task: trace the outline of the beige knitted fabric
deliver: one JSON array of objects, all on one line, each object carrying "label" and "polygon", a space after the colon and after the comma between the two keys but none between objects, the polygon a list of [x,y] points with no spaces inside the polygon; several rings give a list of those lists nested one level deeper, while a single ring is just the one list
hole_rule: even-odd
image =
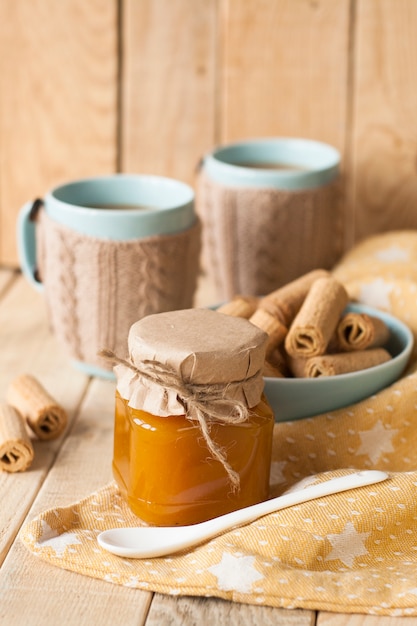
[{"label": "beige knitted fabric", "polygon": [[335,182],[320,188],[304,190],[299,192],[275,189],[263,189],[243,187],[226,187],[212,180],[202,171],[197,180],[197,210],[203,224],[203,261],[206,269],[216,286],[220,300],[229,299],[240,292],[249,295],[260,295],[268,293],[312,269],[319,267],[330,269],[341,255],[343,245],[342,232],[342,213],[340,183]]},{"label": "beige knitted fabric", "polygon": [[52,329],[71,357],[78,361],[108,369],[112,367],[97,355],[98,350],[107,347],[121,354],[127,354],[127,337],[130,326],[147,314],[192,307],[199,266],[200,240],[200,222],[180,233],[125,241],[115,241],[96,238],[80,234],[50,219],[44,211],[39,212],[37,227],[37,243],[39,275],[45,287],[46,300]]}]

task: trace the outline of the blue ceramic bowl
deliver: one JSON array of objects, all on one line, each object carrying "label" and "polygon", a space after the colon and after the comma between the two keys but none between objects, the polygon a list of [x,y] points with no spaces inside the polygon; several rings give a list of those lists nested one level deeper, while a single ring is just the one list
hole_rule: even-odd
[{"label": "blue ceramic bowl", "polygon": [[360,304],[350,304],[347,310],[362,312],[383,319],[390,330],[390,340],[384,347],[389,351],[393,358],[389,361],[377,366],[356,372],[336,376],[315,378],[265,378],[265,393],[274,411],[276,422],[295,420],[328,412],[351,405],[372,395],[396,381],[401,375],[406,367],[413,347],[413,336],[409,328],[401,321],[385,312]]}]

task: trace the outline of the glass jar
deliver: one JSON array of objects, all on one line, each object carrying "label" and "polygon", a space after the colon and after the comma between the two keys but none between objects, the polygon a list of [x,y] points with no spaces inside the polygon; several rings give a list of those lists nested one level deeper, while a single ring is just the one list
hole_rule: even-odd
[{"label": "glass jar", "polygon": [[228,461],[241,478],[239,491],[233,491],[226,473],[220,462],[210,459],[198,425],[189,421],[184,415],[162,417],[129,407],[127,402],[116,391],[115,431],[113,469],[114,476],[132,511],[146,522],[157,525],[182,525],[195,523],[268,499],[272,432],[274,421],[272,411],[264,398],[252,411],[248,421],[234,425],[216,423],[211,430],[212,439],[228,450]]},{"label": "glass jar", "polygon": [[[209,423],[209,436],[216,447],[224,453],[228,465],[238,477],[238,485],[232,485],[224,463],[212,455],[198,420],[191,419],[186,413],[170,414],[168,408],[148,411],[148,395],[155,391],[153,383],[137,374],[138,353],[133,348],[132,370],[123,366],[116,367],[118,386],[116,394],[113,469],[114,477],[131,510],[146,523],[164,526],[184,525],[196,523],[268,499],[274,415],[263,393],[262,369],[266,338],[264,333],[245,320],[240,320],[211,311],[205,311],[203,315],[181,311],[181,324],[177,324],[175,312],[150,317],[164,316],[167,323],[174,319],[175,328],[187,350],[176,361],[182,363],[184,374],[184,355],[193,347],[192,371],[199,370],[195,365],[196,360],[204,365],[201,370],[209,385],[219,380],[227,386],[230,373],[236,383],[236,367],[226,368],[233,358],[241,359],[248,342],[250,347],[240,366],[243,371],[250,371],[244,382],[255,383],[255,387],[247,384],[243,396],[251,398],[245,420],[235,423],[222,422],[217,419]],[[216,339],[211,341],[207,347],[212,367],[207,368],[207,356],[204,346],[204,330],[209,320],[211,333],[216,332]],[[141,335],[141,357],[158,352],[158,346],[150,351],[143,347],[143,331],[135,325],[129,336],[129,347],[133,336]],[[231,340],[230,330],[233,326],[235,330],[231,344],[233,349],[224,350],[225,337]],[[165,351],[170,352],[168,345],[173,342],[171,333],[165,339]],[[150,343],[159,343],[159,336],[157,331]],[[192,327],[199,324],[200,333],[193,332]],[[213,344],[217,344],[216,356],[213,355]],[[232,392],[242,400],[242,393]],[[157,396],[160,401],[165,391]],[[189,342],[190,333],[195,337]]]}]

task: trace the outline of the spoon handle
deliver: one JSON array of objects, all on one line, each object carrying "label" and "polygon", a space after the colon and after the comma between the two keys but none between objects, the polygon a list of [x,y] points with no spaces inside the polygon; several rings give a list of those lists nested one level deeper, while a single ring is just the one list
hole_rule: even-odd
[{"label": "spoon handle", "polygon": [[148,558],[161,556],[174,553],[194,546],[210,539],[225,531],[241,526],[270,513],[317,498],[387,480],[388,475],[381,471],[371,470],[357,472],[293,491],[273,499],[217,517],[201,523],[188,526],[168,527],[140,527],[118,528],[105,531],[98,535],[98,542],[102,547],[110,552],[119,556],[135,558]]},{"label": "spoon handle", "polygon": [[332,479],[294,491],[243,509],[237,510],[214,519],[198,524],[199,528],[203,531],[205,525],[208,533],[218,533],[229,528],[249,523],[264,515],[278,511],[285,508],[303,503],[307,501],[352,489],[373,484],[386,480],[388,477],[387,473],[377,470],[364,470]]}]

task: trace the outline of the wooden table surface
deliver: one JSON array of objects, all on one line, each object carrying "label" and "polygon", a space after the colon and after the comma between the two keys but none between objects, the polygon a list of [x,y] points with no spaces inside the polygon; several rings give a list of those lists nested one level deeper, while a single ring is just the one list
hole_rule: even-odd
[{"label": "wooden table surface", "polygon": [[[19,531],[23,523],[48,508],[71,504],[112,480],[111,468],[113,429],[114,383],[88,377],[75,370],[56,343],[49,329],[43,297],[31,288],[18,272],[0,268],[0,402],[5,401],[7,387],[13,378],[23,373],[33,374],[67,411],[70,419],[66,433],[54,442],[34,442],[35,458],[31,468],[26,472],[16,474],[0,473],[0,626],[74,625],[127,626],[205,625],[211,623],[215,626],[290,624],[296,626],[309,626],[317,622],[318,626],[396,626],[400,623],[417,624],[417,618],[403,618],[348,615],[299,610],[276,609],[232,603],[213,598],[172,597],[114,585],[55,567],[42,561],[28,551],[19,540]],[[210,292],[200,286],[197,304],[207,304],[210,300]]]}]

